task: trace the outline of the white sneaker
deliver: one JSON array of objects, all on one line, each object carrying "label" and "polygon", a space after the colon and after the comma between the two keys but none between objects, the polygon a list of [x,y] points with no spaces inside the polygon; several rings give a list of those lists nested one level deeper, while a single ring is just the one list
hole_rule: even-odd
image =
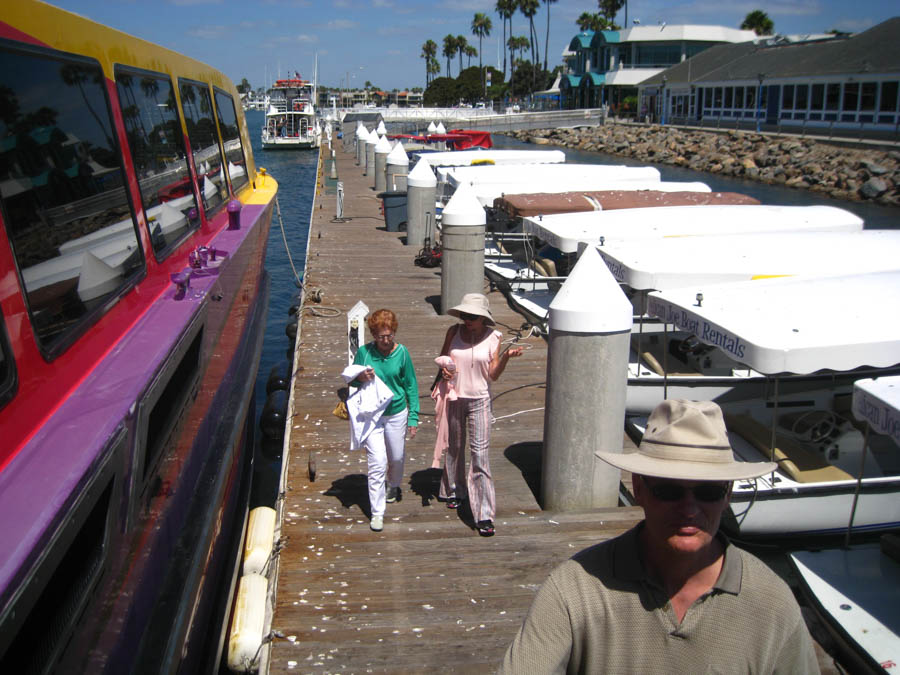
[{"label": "white sneaker", "polygon": [[374,531],[378,532],[382,531],[383,527],[383,516],[377,515],[371,517],[370,525],[370,529]]}]

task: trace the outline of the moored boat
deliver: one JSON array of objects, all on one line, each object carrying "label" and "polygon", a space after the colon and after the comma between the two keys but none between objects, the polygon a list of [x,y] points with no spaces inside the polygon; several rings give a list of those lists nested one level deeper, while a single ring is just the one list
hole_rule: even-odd
[{"label": "moored boat", "polygon": [[315,89],[313,83],[296,76],[296,78],[278,79],[272,86],[272,94],[261,134],[262,148],[267,149],[312,149],[320,147],[321,133],[315,107]]},{"label": "moored boat", "polygon": [[4,171],[0,235],[0,513],[0,663],[4,672],[196,672],[213,670],[224,633],[248,498],[253,439],[253,382],[261,351],[269,283],[263,259],[278,184],[255,166],[238,93],[224,74],[179,54],[42,3],[27,0],[5,8],[0,24],[0,88],[7,113],[0,122]]}]

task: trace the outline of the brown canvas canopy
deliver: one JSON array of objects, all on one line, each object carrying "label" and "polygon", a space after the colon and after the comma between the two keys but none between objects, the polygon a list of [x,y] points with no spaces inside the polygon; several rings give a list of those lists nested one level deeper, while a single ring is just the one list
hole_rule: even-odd
[{"label": "brown canvas canopy", "polygon": [[652,190],[605,190],[556,193],[533,193],[505,195],[494,200],[494,207],[503,210],[511,219],[542,214],[547,215],[561,213],[664,206],[705,205],[721,204],[726,205],[750,205],[759,204],[758,200],[742,194],[729,192],[690,192],[684,191],[668,192]]}]

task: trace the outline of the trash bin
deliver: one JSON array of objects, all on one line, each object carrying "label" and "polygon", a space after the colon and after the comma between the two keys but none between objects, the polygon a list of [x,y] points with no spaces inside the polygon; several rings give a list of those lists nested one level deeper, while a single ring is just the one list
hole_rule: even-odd
[{"label": "trash bin", "polygon": [[390,232],[398,232],[401,228],[401,224],[407,223],[407,195],[406,191],[386,191],[377,194],[378,198],[382,199],[382,209],[384,214],[386,229]]}]

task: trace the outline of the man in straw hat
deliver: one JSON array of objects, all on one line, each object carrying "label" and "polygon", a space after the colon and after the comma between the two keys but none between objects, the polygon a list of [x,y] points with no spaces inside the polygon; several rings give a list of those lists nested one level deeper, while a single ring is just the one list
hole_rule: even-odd
[{"label": "man in straw hat", "polygon": [[702,672],[819,673],[812,642],[798,606],[788,586],[759,559],[731,545],[718,530],[722,514],[727,508],[733,481],[758,477],[775,469],[773,462],[745,463],[734,460],[720,407],[711,402],[666,400],[653,411],[637,453],[596,452],[603,461],[633,473],[634,497],[644,510],[644,520],[627,533],[584,550],[554,569],[536,596],[524,622],[504,658],[500,673],[697,673]]}]

